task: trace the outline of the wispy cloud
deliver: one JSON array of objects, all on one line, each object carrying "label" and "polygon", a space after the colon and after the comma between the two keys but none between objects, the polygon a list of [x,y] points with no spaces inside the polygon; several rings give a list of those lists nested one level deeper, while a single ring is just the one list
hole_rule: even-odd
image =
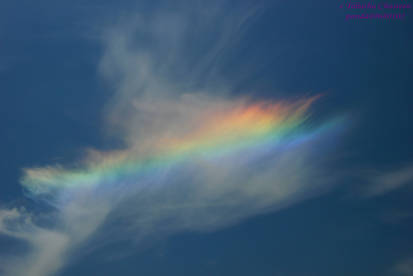
[{"label": "wispy cloud", "polygon": [[68,245],[69,239],[66,234],[55,230],[37,226],[33,221],[33,216],[23,208],[19,209],[0,209],[0,233],[27,242],[29,247],[30,253],[20,256],[8,256],[8,258],[3,258],[4,262],[0,264],[5,275],[50,275],[56,271],[61,266],[65,259],[63,255]]},{"label": "wispy cloud", "polygon": [[413,165],[409,165],[390,171],[374,172],[369,174],[368,179],[368,184],[363,190],[363,194],[368,197],[380,196],[396,190],[401,189],[409,185],[413,184]]},{"label": "wispy cloud", "polygon": [[412,276],[413,274],[413,258],[406,258],[397,263],[394,267],[392,271],[392,275],[407,276]]},{"label": "wispy cloud", "polygon": [[107,134],[116,136],[122,143],[123,147],[109,151],[89,150],[79,162],[71,167],[52,165],[39,168],[26,168],[22,183],[32,198],[45,201],[53,207],[51,226],[39,226],[28,212],[16,209],[2,210],[0,214],[0,232],[27,241],[32,249],[28,254],[11,260],[5,269],[11,275],[52,275],[64,265],[85,241],[93,238],[94,246],[100,246],[109,240],[115,242],[124,239],[137,242],[156,236],[168,235],[181,231],[209,231],[233,224],[252,215],[277,210],[309,197],[320,194],[328,188],[334,175],[324,167],[329,156],[322,154],[323,141],[337,124],[334,120],[317,126],[311,122],[310,109],[317,97],[304,97],[293,99],[255,99],[251,97],[230,95],[231,85],[219,72],[252,14],[235,11],[232,16],[222,17],[218,6],[206,6],[195,10],[188,8],[173,12],[159,12],[131,17],[105,32],[104,41],[106,48],[100,67],[102,75],[116,92],[106,106],[105,119]]}]

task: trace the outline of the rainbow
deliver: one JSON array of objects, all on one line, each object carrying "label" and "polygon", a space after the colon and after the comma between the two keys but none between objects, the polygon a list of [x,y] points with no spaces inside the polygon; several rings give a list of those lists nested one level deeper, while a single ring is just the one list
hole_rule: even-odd
[{"label": "rainbow", "polygon": [[306,136],[313,135],[319,130],[311,130],[306,128],[304,123],[309,117],[308,112],[310,105],[320,97],[318,96],[293,101],[271,102],[259,102],[251,104],[241,104],[229,110],[225,110],[204,116],[196,128],[186,133],[172,137],[157,139],[156,144],[152,145],[150,153],[143,153],[130,149],[99,154],[97,161],[88,161],[82,168],[66,169],[59,166],[25,169],[22,184],[33,195],[48,194],[65,189],[74,189],[93,188],[104,183],[111,185],[115,185],[125,179],[136,178],[145,174],[156,173],[158,169],[167,168],[195,158],[212,159],[223,156],[230,156],[242,150],[258,151],[260,147],[271,145],[273,147],[302,140]]}]

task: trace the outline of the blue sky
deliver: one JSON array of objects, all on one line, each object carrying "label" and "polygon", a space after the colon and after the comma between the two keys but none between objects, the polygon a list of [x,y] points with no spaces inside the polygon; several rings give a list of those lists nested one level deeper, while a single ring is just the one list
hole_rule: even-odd
[{"label": "blue sky", "polygon": [[[0,10],[0,128],[0,173],[0,274],[14,275],[292,275],[413,275],[413,206],[411,202],[413,178],[411,108],[413,103],[411,74],[413,63],[410,9],[405,20],[345,20],[347,10],[338,8],[341,2],[316,0],[311,2],[249,1],[220,1],[209,3],[198,1],[122,1],[115,3],[100,1],[57,3],[53,1],[4,1]],[[95,190],[61,188],[38,195],[22,183],[28,169],[38,173],[50,172],[63,175],[75,168],[88,168],[118,152],[137,157],[159,135],[184,132],[187,124],[203,124],[195,120],[201,111],[208,113],[217,108],[236,108],[244,98],[268,102],[293,100],[320,94],[321,98],[312,106],[307,128],[312,129],[340,118],[334,127],[301,144],[270,153],[256,163],[245,157],[235,161],[248,162],[248,167],[235,163],[217,165],[190,160],[169,172],[157,171],[151,177],[114,181],[104,178],[88,180]],[[142,191],[139,186],[157,182],[157,187]],[[178,212],[171,207],[181,204]]]}]

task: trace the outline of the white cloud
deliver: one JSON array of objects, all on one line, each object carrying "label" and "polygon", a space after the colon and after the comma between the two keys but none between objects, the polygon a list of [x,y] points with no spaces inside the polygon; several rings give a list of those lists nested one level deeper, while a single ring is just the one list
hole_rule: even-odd
[{"label": "white cloud", "polygon": [[377,172],[371,173],[368,179],[369,183],[363,191],[364,195],[369,197],[380,196],[396,190],[401,189],[409,185],[413,184],[413,165],[409,165],[392,171]]},{"label": "white cloud", "polygon": [[23,240],[28,244],[30,253],[22,257],[8,256],[4,257],[5,262],[0,264],[6,275],[13,275],[17,276],[32,275],[34,276],[49,275],[55,272],[61,265],[64,261],[64,255],[68,242],[68,238],[64,233],[37,226],[33,221],[32,216],[23,209],[0,209],[0,233],[14,238]]},{"label": "white cloud", "polygon": [[[196,10],[186,8],[179,12],[163,12],[136,16],[115,26],[106,33],[104,41],[106,48],[100,67],[103,76],[116,91],[105,110],[108,135],[116,134],[125,147],[108,153],[92,149],[78,165],[82,170],[82,185],[78,187],[59,188],[60,181],[74,186],[80,177],[71,178],[73,171],[56,166],[50,166],[25,170],[29,177],[35,176],[41,182],[56,186],[54,190],[35,190],[48,195],[48,201],[57,209],[52,213],[53,221],[52,226],[40,226],[32,220],[33,215],[14,209],[0,211],[0,231],[4,234],[24,240],[31,246],[28,254],[12,259],[4,269],[10,275],[21,275],[42,276],[55,274],[74,256],[85,241],[93,239],[92,247],[98,247],[109,241],[114,242],[124,239],[139,242],[153,235],[160,236],[172,234],[179,231],[209,231],[233,224],[252,215],[277,210],[326,190],[331,180],[331,172],[326,173],[323,167],[324,157],[313,153],[319,141],[310,139],[285,149],[264,149],[260,152],[245,151],[232,158],[223,157],[213,160],[201,157],[182,163],[178,166],[165,166],[150,178],[120,178],[115,185],[108,185],[112,180],[98,174],[92,174],[89,169],[97,164],[103,168],[116,164],[116,160],[128,160],[152,150],[157,141],[187,132],[200,124],[200,118],[223,110],[240,108],[249,101],[244,98],[233,98],[228,91],[230,86],[218,72],[231,48],[235,44],[251,14],[234,11],[232,16],[222,17],[219,8],[210,6]],[[196,43],[196,47],[187,47],[191,43]]]},{"label": "white cloud", "polygon": [[413,274],[413,258],[406,258],[408,259],[404,259],[395,265],[393,269],[393,275],[406,276],[412,276]]}]

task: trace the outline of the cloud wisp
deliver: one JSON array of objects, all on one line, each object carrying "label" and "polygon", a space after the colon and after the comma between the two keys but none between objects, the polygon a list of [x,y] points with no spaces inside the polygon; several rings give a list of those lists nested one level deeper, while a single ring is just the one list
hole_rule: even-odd
[{"label": "cloud wisp", "polygon": [[412,276],[413,274],[413,259],[411,256],[410,258],[404,259],[397,263],[393,268],[390,274],[388,275],[401,276]]},{"label": "cloud wisp", "polygon": [[[199,30],[212,36],[211,22],[220,18],[219,14],[205,11],[197,17],[191,12],[153,14],[151,18],[137,17],[106,32],[105,40],[106,50],[99,70],[117,91],[106,108],[106,121],[108,133],[116,133],[123,143],[123,147],[110,151],[91,150],[76,164],[71,167],[56,165],[25,169],[22,183],[29,197],[43,201],[54,208],[49,214],[52,219],[51,226],[40,226],[29,212],[21,209],[2,210],[0,214],[0,232],[29,243],[29,253],[12,259],[3,269],[8,275],[52,275],[64,266],[86,241],[93,239],[95,246],[124,239],[138,243],[154,236],[168,235],[182,231],[209,231],[233,224],[254,215],[276,210],[325,191],[331,182],[325,167],[327,157],[323,143],[341,122],[335,119],[319,125],[312,122],[310,109],[319,96],[303,97],[292,99],[255,99],[244,96],[230,96],[228,83],[209,81],[218,73],[219,59],[238,36],[245,23],[251,15],[234,16],[221,23],[223,32],[197,64],[185,59],[186,45]],[[146,36],[147,45],[138,39]]]},{"label": "cloud wisp", "polygon": [[368,184],[363,191],[363,195],[367,197],[374,197],[381,196],[386,194],[406,187],[409,185],[413,184],[413,165],[408,165],[392,171],[376,172],[370,173],[368,180]]}]

